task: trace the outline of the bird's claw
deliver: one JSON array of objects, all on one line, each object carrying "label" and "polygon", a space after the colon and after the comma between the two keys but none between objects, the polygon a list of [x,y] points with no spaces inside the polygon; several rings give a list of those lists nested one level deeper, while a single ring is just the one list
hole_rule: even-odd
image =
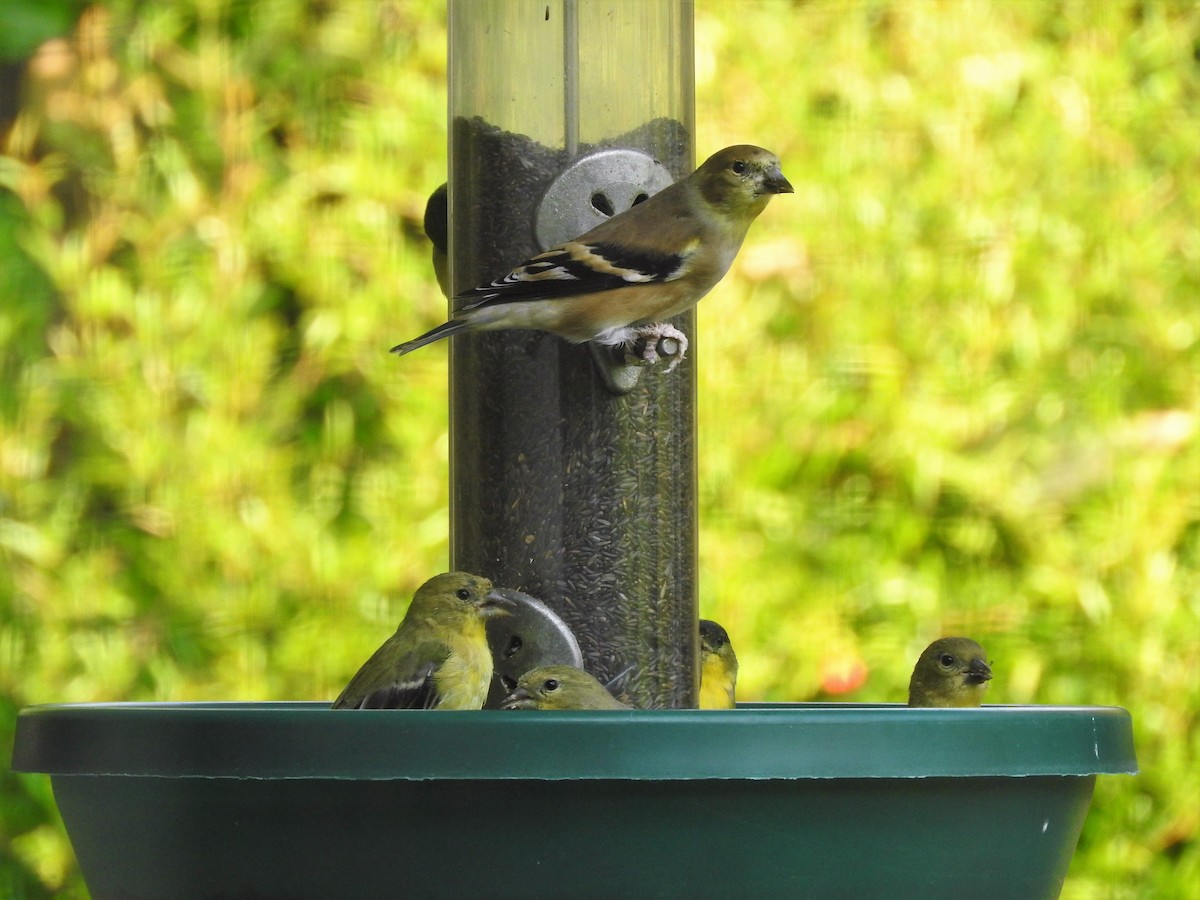
[{"label": "bird's claw", "polygon": [[653,366],[665,359],[670,361],[664,371],[668,373],[674,370],[685,356],[688,346],[688,339],[681,331],[666,323],[655,323],[634,328],[635,336],[625,344],[608,346],[594,343],[589,344],[598,371],[605,384],[613,394],[622,395],[629,393],[637,384],[643,369]]},{"label": "bird's claw", "polygon": [[685,357],[688,346],[688,339],[684,333],[668,323],[662,322],[637,327],[637,337],[625,346],[625,361],[628,366],[652,366],[667,358],[670,363],[664,371],[668,373],[674,370]]}]

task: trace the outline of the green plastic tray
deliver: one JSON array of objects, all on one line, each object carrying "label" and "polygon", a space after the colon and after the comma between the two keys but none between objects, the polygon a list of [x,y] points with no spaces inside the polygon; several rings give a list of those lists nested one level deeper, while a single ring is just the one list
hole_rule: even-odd
[{"label": "green plastic tray", "polygon": [[752,704],[730,711],[640,711],[605,713],[334,711],[315,703],[126,704],[47,705],[24,710],[19,717],[12,768],[48,774],[85,877],[94,897],[571,897],[656,896],[927,897],[971,885],[971,899],[1057,897],[1086,815],[1096,775],[1137,773],[1129,714],[1118,708],[990,707],[974,710],[914,710],[891,705]]}]

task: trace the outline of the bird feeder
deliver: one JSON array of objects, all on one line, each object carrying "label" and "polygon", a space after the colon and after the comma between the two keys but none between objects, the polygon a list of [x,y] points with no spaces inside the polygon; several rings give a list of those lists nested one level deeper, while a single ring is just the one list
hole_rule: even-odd
[{"label": "bird feeder", "polygon": [[[451,552],[453,565],[525,592],[522,609],[548,620],[539,598],[570,626],[491,636],[536,658],[546,648],[578,660],[603,680],[619,679],[639,710],[598,712],[333,710],[325,703],[94,704],[33,707],[18,717],[12,769],[47,773],[93,897],[325,897],[792,896],[920,898],[963,891],[990,897],[1054,898],[1061,888],[1099,774],[1136,772],[1130,715],[1112,708],[998,707],[947,710],[848,704],[741,704],[736,710],[694,711],[696,694],[695,323],[690,312],[673,323],[691,338],[691,353],[673,372],[637,371],[546,334],[520,331],[461,335],[451,341]],[[450,0],[451,279],[459,291],[492,280],[541,249],[568,239],[692,170],[692,7],[687,0]],[[497,667],[515,673],[526,659],[517,653]]]},{"label": "bird feeder", "polygon": [[[636,369],[540,331],[507,331],[458,335],[450,342],[451,567],[483,575],[542,599],[576,633],[587,669],[607,683],[616,679],[636,706],[694,707],[697,671],[695,411],[696,324],[691,310],[672,322],[692,339],[690,353],[672,372]],[[490,282],[538,252],[576,236],[693,171],[693,79],[692,4],[683,0],[452,0],[449,4],[450,230],[451,281],[456,292]]]}]

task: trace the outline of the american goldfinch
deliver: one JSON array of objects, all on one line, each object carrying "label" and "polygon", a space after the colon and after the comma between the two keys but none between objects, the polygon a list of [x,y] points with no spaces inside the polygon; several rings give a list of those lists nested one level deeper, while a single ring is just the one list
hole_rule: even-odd
[{"label": "american goldfinch", "polygon": [[553,665],[533,669],[525,673],[518,679],[517,686],[504,700],[502,709],[577,710],[626,710],[630,708],[616,700],[597,679],[582,669],[564,665]]},{"label": "american goldfinch", "polygon": [[401,355],[451,335],[472,331],[523,328],[550,332],[576,343],[591,341],[604,346],[624,346],[631,359],[634,344],[647,337],[640,362],[656,362],[658,338],[674,337],[681,345],[671,364],[671,369],[686,353],[687,337],[663,321],[692,307],[719,282],[731,265],[750,226],[774,194],[794,192],[774,154],[757,146],[737,145],[716,152],[691,175],[579,236],[532,258],[497,280],[453,297],[457,310],[449,322],[390,350]]},{"label": "american goldfinch", "polygon": [[481,709],[487,695],[493,671],[493,660],[488,644],[484,621],[489,617],[506,614],[513,603],[495,590],[488,579],[462,572],[450,572],[430,578],[416,593],[397,631],[366,662],[333,704],[333,708],[384,708]]},{"label": "american goldfinch", "polygon": [[700,683],[698,703],[700,709],[735,709],[735,696],[738,662],[726,630],[716,622],[709,620],[700,620],[699,626],[700,640]]},{"label": "american goldfinch", "polygon": [[986,653],[980,645],[971,639],[960,637],[948,637],[934,641],[921,654],[915,666],[910,680],[908,706],[913,707],[979,707],[985,691],[992,676],[992,672],[986,661]]}]

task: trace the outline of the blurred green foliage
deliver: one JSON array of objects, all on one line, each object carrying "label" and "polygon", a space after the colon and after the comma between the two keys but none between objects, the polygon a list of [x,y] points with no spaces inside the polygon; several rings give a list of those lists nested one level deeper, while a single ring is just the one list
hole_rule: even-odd
[{"label": "blurred green foliage", "polygon": [[68,32],[85,4],[85,0],[6,0],[3,10],[3,26],[0,30],[0,61],[22,61],[40,44],[48,39],[62,37]]},{"label": "blurred green foliage", "polygon": [[[1200,9],[1186,2],[699,2],[697,13],[698,155],[745,140],[775,149],[798,193],[771,204],[727,281],[699,307],[701,610],[726,625],[742,659],[742,699],[901,700],[915,654],[935,635],[967,633],[987,646],[996,671],[991,702],[1124,705],[1134,716],[1142,775],[1101,778],[1064,898],[1188,898],[1200,882],[1200,435]],[[9,744],[17,708],[50,701],[330,698],[399,618],[414,588],[447,563],[446,354],[433,351],[396,361],[385,348],[441,321],[444,311],[418,225],[427,193],[445,179],[445,34],[442,2],[333,0],[110,0],[87,7],[69,40],[46,43],[29,64],[20,116],[7,125],[0,175],[0,730]],[[44,777],[5,775],[0,790],[0,895],[15,897],[85,896]]]}]

